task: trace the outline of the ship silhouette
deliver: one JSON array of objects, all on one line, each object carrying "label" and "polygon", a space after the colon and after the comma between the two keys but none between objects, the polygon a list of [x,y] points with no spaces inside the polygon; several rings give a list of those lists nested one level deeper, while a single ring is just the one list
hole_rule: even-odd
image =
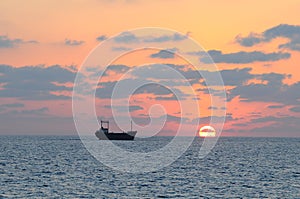
[{"label": "ship silhouette", "polygon": [[113,132],[109,132],[109,121],[102,121],[101,119],[101,125],[100,129],[95,132],[96,137],[100,140],[134,140],[135,136],[137,132],[138,131],[132,131],[132,121],[131,124],[131,129],[130,131],[117,133]]}]

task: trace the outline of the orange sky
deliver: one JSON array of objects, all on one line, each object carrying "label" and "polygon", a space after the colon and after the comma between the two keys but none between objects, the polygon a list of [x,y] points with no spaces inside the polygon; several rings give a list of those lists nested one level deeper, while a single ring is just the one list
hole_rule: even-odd
[{"label": "orange sky", "polygon": [[[260,74],[273,72],[280,74],[292,74],[291,78],[283,80],[290,85],[294,84],[300,80],[299,64],[300,60],[300,52],[286,49],[278,50],[278,45],[285,43],[289,40],[285,38],[278,38],[269,42],[260,44],[250,47],[244,47],[235,42],[236,35],[246,36],[252,32],[259,33],[281,24],[299,25],[300,0],[273,1],[269,0],[264,1],[254,0],[203,1],[195,0],[182,1],[160,0],[147,1],[135,0],[81,0],[65,1],[53,0],[49,1],[31,0],[24,1],[10,0],[1,0],[0,5],[0,36],[6,36],[10,39],[20,39],[24,41],[11,48],[0,48],[0,63],[18,67],[33,65],[43,65],[48,66],[56,64],[64,66],[74,65],[78,69],[91,50],[99,43],[96,38],[102,35],[109,37],[116,35],[123,31],[141,27],[160,27],[172,29],[187,35],[196,41],[207,50],[219,50],[226,53],[258,51],[269,53],[281,51],[291,53],[291,58],[277,61],[261,61],[242,64],[222,63],[216,64],[220,70],[243,68],[251,68],[251,74]],[[237,97],[227,104],[227,112],[231,114],[233,118],[246,118],[239,120],[247,122],[251,117],[249,113],[259,111],[262,117],[276,115],[278,111],[265,108],[276,103],[266,102],[241,102]],[[48,101],[49,113],[54,116],[59,115],[72,116],[70,101]],[[13,102],[25,103],[25,109],[37,109],[45,106],[45,101],[26,101],[16,98],[7,98],[3,97],[2,104]],[[299,113],[291,113],[288,109],[296,105],[286,104],[279,112],[291,116],[299,116]],[[74,46],[65,45],[66,39],[82,41],[82,45]],[[226,122],[225,127],[229,129],[242,127],[232,127],[236,120]],[[228,131],[223,135],[238,135]],[[62,104],[68,104],[63,109],[59,108]],[[133,65],[128,59],[126,64]],[[149,59],[143,59],[147,64]],[[205,102],[207,108],[209,103]],[[37,42],[28,42],[33,40]],[[236,107],[245,107],[242,109]]]},{"label": "orange sky", "polygon": [[[25,40],[38,40],[40,44],[22,46],[9,52],[1,52],[2,63],[18,65],[31,64],[80,64],[88,53],[96,44],[95,38],[100,35],[112,36],[124,30],[149,26],[170,28],[183,33],[191,32],[191,37],[196,40],[206,49],[221,49],[228,52],[241,49],[232,43],[238,34],[246,35],[250,32],[261,32],[268,28],[282,23],[297,24],[300,6],[300,2],[296,0],[288,0],[283,3],[278,1],[240,1],[236,0],[224,1],[168,1],[141,1],[137,0],[127,1],[78,0],[72,1],[46,1],[30,0],[23,2],[12,0],[2,0],[0,4],[1,11],[0,22],[1,26],[0,33],[13,38],[21,38]],[[86,41],[85,45],[73,49],[62,45],[66,38]]]}]

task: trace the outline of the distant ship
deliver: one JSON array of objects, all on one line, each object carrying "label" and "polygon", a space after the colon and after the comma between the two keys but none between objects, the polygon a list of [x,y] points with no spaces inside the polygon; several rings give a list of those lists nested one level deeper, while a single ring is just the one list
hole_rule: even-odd
[{"label": "distant ship", "polygon": [[[101,128],[95,132],[96,137],[100,139],[98,140],[134,140],[135,136],[137,132],[138,131],[132,131],[132,121],[131,124],[131,130],[126,132],[117,133],[111,132],[109,132],[109,121],[102,121],[101,119]],[[106,127],[104,127],[104,124],[106,124]]]}]

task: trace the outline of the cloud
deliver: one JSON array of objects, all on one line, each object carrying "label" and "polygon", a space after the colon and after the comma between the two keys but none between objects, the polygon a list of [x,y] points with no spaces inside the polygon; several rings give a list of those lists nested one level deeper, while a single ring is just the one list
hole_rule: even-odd
[{"label": "cloud", "polygon": [[278,46],[280,47],[278,48],[285,48],[296,51],[300,51],[300,38],[296,38],[298,39],[293,39],[289,42]]},{"label": "cloud", "polygon": [[29,116],[39,116],[46,115],[46,113],[50,111],[49,110],[47,107],[41,107],[43,108],[32,109],[18,110],[14,110],[8,111],[0,115],[0,116],[2,115],[6,115],[12,117]]},{"label": "cloud", "polygon": [[[100,82],[96,92],[96,96],[99,98],[103,99],[107,99],[111,98],[116,85],[118,83],[123,87],[133,88],[138,87],[132,95],[145,94],[152,94],[156,96],[157,97],[168,97],[166,98],[172,97],[169,95],[172,95],[172,91],[169,89],[161,85],[154,83],[145,84],[144,80],[140,79],[122,79],[124,80],[109,82]],[[127,91],[122,89],[120,89],[118,93],[114,93],[114,97],[119,98],[124,98],[129,97]],[[175,88],[172,89],[175,91],[179,94],[178,98],[183,99],[186,95],[179,90]],[[141,86],[136,86],[138,85],[143,85]]]},{"label": "cloud", "polygon": [[172,49],[161,50],[157,53],[151,54],[150,57],[153,58],[169,59],[171,59],[175,57],[175,53],[177,50],[176,48],[172,48]]},{"label": "cloud", "polygon": [[[113,81],[115,82],[103,82],[99,83],[99,86],[96,91],[95,96],[102,99],[108,99],[112,97],[112,95],[114,88],[117,83],[117,81]],[[121,94],[120,92],[119,95]],[[124,96],[125,98],[125,95]]]},{"label": "cloud", "polygon": [[294,132],[299,133],[300,125],[299,120],[300,122],[300,118],[299,117],[291,116],[278,117],[270,116],[265,116],[267,117],[263,117],[254,119],[251,120],[252,125],[254,123],[264,123],[266,124],[262,127],[253,128],[249,131],[252,132],[272,132],[272,133],[276,132],[290,134],[288,133]]},{"label": "cloud", "polygon": [[107,105],[103,107],[110,109],[114,109],[118,111],[119,112],[126,112],[128,110],[129,112],[133,112],[139,110],[143,110],[144,108],[138,105],[122,106],[115,106],[111,107],[110,105]]},{"label": "cloud", "polygon": [[147,84],[140,87],[135,91],[135,94],[140,94],[144,93],[158,95],[168,95],[172,94],[171,90],[165,87],[158,84],[150,83],[152,84]]},{"label": "cloud", "polygon": [[65,45],[70,46],[78,46],[84,44],[85,42],[81,40],[80,41],[76,40],[65,39]]},{"label": "cloud", "polygon": [[138,37],[137,37],[132,33],[128,32],[124,32],[122,33],[116,37],[114,38],[115,42],[122,43],[128,43],[137,42],[139,41]]},{"label": "cloud", "polygon": [[[174,69],[175,70],[179,72],[184,76],[186,75],[190,77],[189,78],[196,76],[196,75],[195,71],[191,72],[188,72],[184,71],[185,67],[184,65],[164,64],[148,64],[150,65],[146,65],[139,67],[135,68],[132,73],[134,76],[142,78],[151,78],[161,80],[174,80],[178,78],[171,75]],[[186,70],[189,71],[191,70]]]},{"label": "cloud", "polygon": [[[216,73],[220,73],[222,77],[225,86],[229,86],[232,88],[227,88],[226,94],[228,97],[228,101],[231,101],[233,98],[238,97],[243,101],[250,102],[254,101],[279,103],[283,106],[296,104],[298,99],[300,98],[300,93],[296,90],[300,90],[300,83],[296,83],[289,85],[284,84],[282,81],[292,76],[288,74],[271,73],[257,74],[251,73],[252,69],[248,67],[240,69],[241,68],[223,70],[214,72],[206,71],[200,71],[204,77],[210,79],[210,86],[221,86],[219,81],[214,82],[213,78]],[[169,76],[170,72],[167,67],[162,68],[160,64],[154,64],[137,68],[131,73],[137,78],[150,78],[157,79],[161,83],[172,86],[178,86],[182,85],[181,82],[177,82],[177,79],[170,79]],[[171,63],[170,68],[174,69],[181,73],[186,79],[186,81],[190,81],[197,82],[203,86],[206,86],[203,77],[196,71],[187,68],[183,65],[172,65]],[[168,95],[166,92],[164,96],[157,96],[157,100],[177,100],[173,97]],[[221,92],[215,88],[210,89],[212,95],[217,96],[223,96]],[[209,92],[207,87],[197,89],[197,91],[203,92],[208,94]],[[251,84],[251,80],[258,80]],[[152,93],[149,89],[146,91]],[[158,95],[161,93],[155,92]]]},{"label": "cloud", "polygon": [[21,108],[25,106],[24,104],[20,103],[11,103],[9,104],[0,104],[0,112],[4,111],[11,108]]},{"label": "cloud", "polygon": [[[90,77],[94,78],[94,77],[98,78],[102,75],[104,77],[112,76],[117,75],[122,75],[126,73],[130,68],[129,66],[118,64],[120,65],[109,65],[105,70],[105,71],[99,69],[94,67],[87,67],[87,71],[90,73],[89,76]],[[81,86],[83,83],[82,81]],[[77,77],[78,79],[78,76]]]},{"label": "cloud", "polygon": [[2,73],[1,80],[5,81],[6,82],[10,82],[27,81],[29,82],[34,80],[38,82],[47,81],[63,83],[69,82],[73,82],[76,74],[76,72],[74,71],[69,70],[68,67],[64,67],[60,65],[44,66],[45,65],[29,66],[15,67],[8,65],[0,65],[0,73]]},{"label": "cloud", "polygon": [[103,75],[106,76],[111,72],[114,72],[118,74],[123,74],[127,72],[130,68],[129,66],[118,64],[120,65],[109,65],[106,69]]},{"label": "cloud", "polygon": [[[259,62],[270,61],[276,61],[290,58],[291,55],[288,53],[277,52],[271,53],[266,53],[258,51],[247,52],[243,51],[232,53],[227,54],[223,54],[222,51],[214,50],[207,51],[215,63],[223,63],[240,64],[251,63],[259,61]],[[203,57],[199,60],[205,63],[210,63],[212,62],[210,58],[208,57]]]},{"label": "cloud", "polygon": [[[152,79],[159,80],[162,84],[172,86],[183,86],[188,84],[186,83],[194,84],[199,82],[202,78],[201,74],[197,71],[190,68],[185,65],[167,64],[148,64],[150,65],[145,65],[141,67],[136,67],[132,72],[133,75],[140,78]],[[171,75],[174,74],[177,72],[184,77],[179,79],[177,75]],[[209,71],[200,71],[204,73]]]},{"label": "cloud", "polygon": [[[42,135],[40,134],[47,135],[77,135],[75,126],[74,121],[72,117],[68,117],[52,116],[46,112],[44,114],[34,115],[23,114],[23,115],[19,113],[15,114],[0,114],[1,128],[1,133],[8,135],[22,135],[26,134],[33,135]],[[18,125],[16,125],[16,120],[17,122]]]},{"label": "cloud", "polygon": [[124,32],[114,38],[115,42],[124,43],[134,43],[139,42],[154,43],[171,42],[175,42],[184,40],[188,38],[188,32],[187,35],[183,35],[178,33],[175,33],[171,35],[150,36],[143,36],[139,37],[130,32]]},{"label": "cloud", "polygon": [[43,114],[49,111],[50,110],[46,107],[41,107],[43,108],[28,110],[23,110],[18,113],[24,114],[37,115]]},{"label": "cloud", "polygon": [[18,44],[23,43],[23,40],[19,39],[11,39],[6,36],[0,36],[0,48],[9,48],[13,47]]},{"label": "cloud", "polygon": [[287,121],[295,117],[280,117],[282,118],[271,116],[266,116],[268,117],[264,117],[256,118],[251,120],[251,123],[258,123],[273,122],[278,121],[283,122],[284,120]]},{"label": "cloud", "polygon": [[[182,76],[188,76],[188,78],[196,76],[197,72],[193,71],[195,75],[191,76],[189,71],[184,71],[185,66],[181,65],[177,65],[169,64],[165,67],[160,64],[152,64],[139,67],[130,67],[122,65],[113,65],[108,67],[107,71],[105,71],[104,75],[107,76],[115,73],[120,74],[126,73],[129,69],[133,69],[129,74],[133,77],[129,79],[125,79],[118,81],[121,85],[125,85],[130,88],[145,84],[145,78],[149,82],[156,82],[158,83],[148,84],[143,86],[136,90],[135,94],[139,94],[146,93],[156,95],[160,95],[155,99],[160,100],[177,100],[172,96],[159,96],[162,95],[171,95],[171,94],[166,87],[158,85],[159,84],[165,85],[167,87],[174,88],[176,93],[179,93],[181,98],[182,99],[188,95],[181,92],[175,87],[182,86],[186,86],[189,79],[184,79],[182,80],[177,78],[173,75],[170,75],[173,70],[177,70],[179,73],[183,72]],[[101,98],[110,98],[117,81],[113,81],[111,82],[100,82],[97,91],[97,96]],[[116,94],[121,97],[125,97],[125,91],[121,91]],[[197,77],[200,77],[199,73]]]},{"label": "cloud", "polygon": [[284,105],[270,105],[268,106],[267,107],[267,108],[272,109],[277,109],[285,107]]},{"label": "cloud", "polygon": [[260,35],[255,33],[250,33],[247,37],[243,37],[239,35],[235,38],[236,42],[243,46],[248,47],[250,47],[261,42],[262,39]]},{"label": "cloud", "polygon": [[225,85],[233,86],[237,85],[241,85],[245,83],[254,77],[254,75],[250,74],[251,68],[245,68],[241,69],[235,68],[237,69],[221,70],[220,72],[223,79]]},{"label": "cloud", "polygon": [[290,75],[275,73],[271,72],[273,73],[268,73],[264,74],[256,75],[257,79],[265,81],[269,82],[267,83],[269,84],[278,85],[282,84],[282,81],[287,78],[289,78],[292,76]]},{"label": "cloud", "polygon": [[99,41],[103,41],[109,38],[105,35],[101,35],[97,37],[96,40]]},{"label": "cloud", "polygon": [[200,123],[205,124],[209,124],[211,120],[212,121],[219,123],[224,121],[225,118],[225,122],[228,121],[235,121],[238,119],[233,118],[232,115],[228,114],[227,115],[223,117],[224,116],[210,116],[202,117],[192,120],[194,121],[198,121],[199,119]]},{"label": "cloud", "polygon": [[0,97],[4,97],[8,98],[12,97],[17,98],[24,100],[39,100],[62,99],[69,99],[69,96],[59,95],[55,95],[51,92],[60,91],[69,91],[69,92],[73,89],[59,84],[71,83],[74,81],[76,73],[68,69],[58,65],[48,66],[50,67],[40,66],[25,66],[16,68],[12,66],[6,65],[0,65],[0,72],[1,76],[0,83],[3,83],[2,89],[0,91]]},{"label": "cloud", "polygon": [[[165,85],[176,86],[180,86],[184,85],[188,82],[192,84],[201,84],[204,86],[206,86],[205,82],[201,74],[207,79],[209,79],[211,86],[218,86],[222,85],[222,82],[214,81],[214,78],[217,73],[220,73],[223,79],[225,86],[234,86],[246,84],[248,81],[258,77],[258,75],[251,74],[251,68],[235,69],[224,70],[212,72],[208,71],[199,71],[199,72],[182,65],[164,64],[169,67],[164,67],[160,64],[152,64],[141,67],[135,68],[132,73],[135,76],[141,78],[150,78],[158,80]],[[170,75],[173,69],[177,71],[184,76],[184,83],[183,80],[179,80],[175,77]],[[221,94],[220,91],[211,89],[214,95],[218,95]],[[202,88],[197,91],[203,91],[208,94],[207,88]]]},{"label": "cloud", "polygon": [[144,108],[140,106],[136,105],[131,105],[133,106],[129,106],[129,111],[132,112],[139,110],[143,110]]},{"label": "cloud", "polygon": [[179,117],[167,114],[166,115],[159,117],[162,118],[166,117],[166,121],[169,122],[175,122],[179,123],[180,121],[185,122],[189,121],[188,120],[188,118],[183,117]]},{"label": "cloud", "polygon": [[[281,136],[279,137],[288,136],[299,136],[299,129],[300,127],[297,123],[295,127],[294,124],[290,124],[290,122],[288,123],[272,124],[261,127],[253,128],[249,130],[246,130],[250,133],[270,133],[270,135],[275,136]],[[299,117],[298,120],[300,119]]]},{"label": "cloud", "polygon": [[255,33],[250,33],[247,37],[237,36],[236,38],[236,42],[243,46],[250,47],[260,43],[267,42],[269,42],[276,38],[285,38],[290,40],[287,43],[281,44],[277,47],[280,48],[286,48],[292,50],[300,51],[300,26],[297,25],[281,24],[266,30],[262,33],[259,34]]},{"label": "cloud", "polygon": [[24,107],[24,104],[22,103],[11,103],[9,104],[4,104],[0,105],[0,107],[17,108],[22,107]]},{"label": "cloud", "polygon": [[296,106],[289,109],[289,110],[293,112],[300,113],[300,106]]},{"label": "cloud", "polygon": [[152,36],[154,37],[149,37],[144,39],[143,41],[146,42],[151,42],[155,43],[156,42],[160,43],[161,42],[178,41],[184,40],[188,38],[188,34],[190,33],[187,33],[187,35],[183,35],[176,33],[172,34],[174,35],[164,35],[156,37]]},{"label": "cloud", "polygon": [[[244,127],[248,126],[248,124],[244,123],[235,123],[231,125],[233,126]],[[230,132],[230,131],[229,130],[229,132]]]},{"label": "cloud", "polygon": [[266,83],[253,83],[246,85],[238,85],[234,88],[229,90],[229,94],[228,101],[232,100],[234,97],[238,96],[242,101],[251,102],[255,101],[281,103],[281,104],[290,105],[297,104],[299,103],[300,95],[299,91],[300,89],[300,82],[297,82],[288,86],[281,81],[289,75],[271,73],[265,74],[257,76],[258,80],[259,78],[268,82]]},{"label": "cloud", "polygon": [[15,47],[20,44],[33,43],[38,43],[38,42],[34,40],[26,41],[23,40],[18,38],[16,39],[11,39],[7,36],[3,35],[0,35],[0,48],[11,48]]},{"label": "cloud", "polygon": [[167,96],[158,96],[154,99],[156,100],[161,101],[178,101],[178,98],[172,93],[171,95]]},{"label": "cloud", "polygon": [[[201,71],[207,80],[208,78],[209,80],[211,85],[214,86],[221,85],[219,84],[223,82],[215,81],[214,82],[214,78],[217,74],[215,73],[220,73],[222,77],[224,85],[229,86],[233,86],[245,84],[248,81],[254,78],[256,76],[252,74],[250,74],[251,68],[245,68],[241,69],[235,68],[237,69],[232,69],[217,71],[213,72],[205,71]],[[203,85],[205,85],[205,82],[202,82]]]}]

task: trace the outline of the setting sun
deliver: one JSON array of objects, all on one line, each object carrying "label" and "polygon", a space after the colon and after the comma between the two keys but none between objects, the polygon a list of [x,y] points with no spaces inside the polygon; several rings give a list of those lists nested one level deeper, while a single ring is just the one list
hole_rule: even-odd
[{"label": "setting sun", "polygon": [[214,137],[216,136],[216,132],[214,128],[210,126],[204,126],[200,128],[199,135],[201,137]]}]

